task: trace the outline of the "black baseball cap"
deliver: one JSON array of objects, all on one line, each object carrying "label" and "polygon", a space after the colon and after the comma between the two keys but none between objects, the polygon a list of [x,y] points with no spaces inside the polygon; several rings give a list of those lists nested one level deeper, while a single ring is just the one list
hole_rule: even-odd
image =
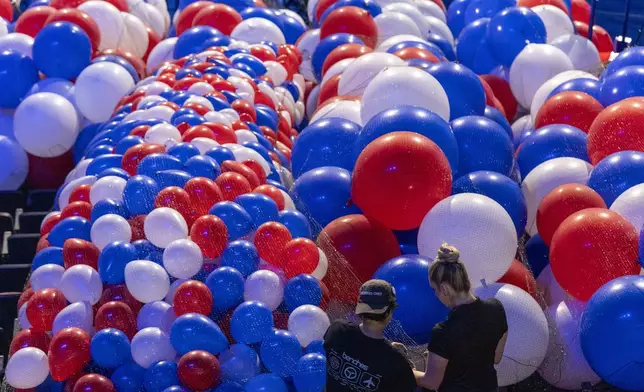
[{"label": "black baseball cap", "polygon": [[357,315],[366,314],[385,314],[391,307],[396,305],[396,295],[394,287],[389,283],[383,280],[375,279],[366,282],[361,286],[359,298],[355,312]]}]

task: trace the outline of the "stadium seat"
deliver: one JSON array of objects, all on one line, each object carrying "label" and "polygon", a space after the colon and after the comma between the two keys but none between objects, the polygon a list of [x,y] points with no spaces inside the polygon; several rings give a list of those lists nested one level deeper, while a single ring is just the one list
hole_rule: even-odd
[{"label": "stadium seat", "polygon": [[[8,353],[14,330],[14,321],[17,316],[17,303],[21,293],[7,292],[2,292],[0,295],[0,353],[4,358],[6,364]],[[4,365],[1,362],[0,365]]]},{"label": "stadium seat", "polygon": [[35,233],[39,233],[42,221],[48,213],[39,211],[37,212],[24,212],[18,216],[18,220],[20,233],[26,233],[24,234]]},{"label": "stadium seat", "polygon": [[19,191],[2,191],[0,194],[0,212],[5,212],[13,215],[16,209],[24,207],[25,203],[25,199],[23,194]]},{"label": "stadium seat", "polygon": [[[40,234],[12,234],[8,239],[8,264],[16,264],[31,263],[35,255],[37,244],[40,238]],[[4,287],[0,284],[0,290],[6,291]]]},{"label": "stadium seat", "polygon": [[0,233],[4,233],[6,231],[13,231],[14,225],[14,221],[13,216],[9,213],[4,212],[0,212]]},{"label": "stadium seat", "polygon": [[15,264],[11,265],[0,265],[0,292],[22,292],[31,269],[31,264]]},{"label": "stadium seat", "polygon": [[26,210],[29,211],[50,211],[54,205],[54,201],[56,194],[56,190],[33,190],[28,193],[27,197]]}]

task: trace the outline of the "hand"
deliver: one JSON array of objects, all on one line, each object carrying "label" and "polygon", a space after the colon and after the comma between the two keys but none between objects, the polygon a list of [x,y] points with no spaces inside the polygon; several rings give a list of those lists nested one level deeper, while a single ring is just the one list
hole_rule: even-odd
[{"label": "hand", "polygon": [[407,360],[409,363],[412,369],[415,369],[415,365],[411,359],[409,357],[409,353],[408,349],[404,344],[397,342],[392,342],[391,344],[393,348],[400,352]]}]

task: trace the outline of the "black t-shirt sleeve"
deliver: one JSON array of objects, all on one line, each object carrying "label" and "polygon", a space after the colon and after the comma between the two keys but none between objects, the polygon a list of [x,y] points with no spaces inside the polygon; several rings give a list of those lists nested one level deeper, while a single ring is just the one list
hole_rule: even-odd
[{"label": "black t-shirt sleeve", "polygon": [[400,389],[396,388],[397,391],[406,392],[412,392],[416,391],[417,386],[415,377],[411,367],[406,359],[402,358],[400,367],[401,367],[400,373],[402,376],[400,382]]},{"label": "black t-shirt sleeve", "polygon": [[451,334],[449,328],[443,323],[439,323],[434,326],[432,330],[430,341],[428,344],[428,351],[446,359],[450,359],[452,355],[452,351],[453,347],[451,338]]}]

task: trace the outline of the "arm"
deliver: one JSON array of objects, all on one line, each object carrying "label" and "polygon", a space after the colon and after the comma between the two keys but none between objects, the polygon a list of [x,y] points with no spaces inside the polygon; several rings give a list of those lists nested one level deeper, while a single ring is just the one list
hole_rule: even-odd
[{"label": "arm", "polygon": [[495,353],[495,358],[494,362],[495,364],[499,364],[501,362],[503,355],[508,336],[507,332],[505,332],[499,341],[496,348]]},{"label": "arm", "polygon": [[429,351],[427,359],[427,364],[425,372],[414,371],[414,375],[418,386],[433,390],[437,390],[440,386],[443,380],[448,362],[448,360],[434,353],[430,352]]}]

